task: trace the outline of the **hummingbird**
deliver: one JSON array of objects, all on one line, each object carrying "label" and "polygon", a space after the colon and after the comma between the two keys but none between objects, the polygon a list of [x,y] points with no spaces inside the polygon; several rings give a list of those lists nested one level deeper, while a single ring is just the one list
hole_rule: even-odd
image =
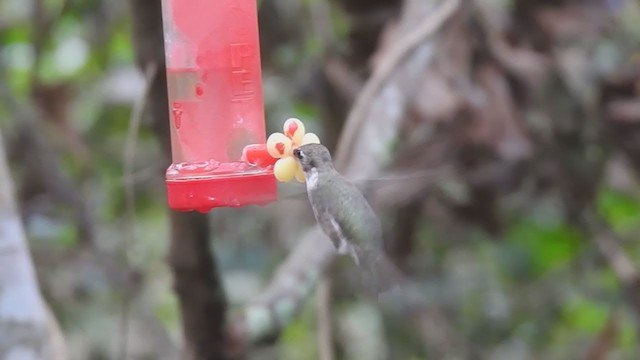
[{"label": "hummingbird", "polygon": [[299,162],[304,172],[308,198],[317,222],[324,233],[329,237],[339,254],[350,256],[356,265],[364,270],[365,280],[368,286],[377,293],[385,291],[396,283],[397,277],[395,268],[386,257],[384,251],[383,230],[379,219],[363,195],[355,185],[340,174],[334,167],[329,150],[322,144],[307,144],[294,149],[293,153]]}]

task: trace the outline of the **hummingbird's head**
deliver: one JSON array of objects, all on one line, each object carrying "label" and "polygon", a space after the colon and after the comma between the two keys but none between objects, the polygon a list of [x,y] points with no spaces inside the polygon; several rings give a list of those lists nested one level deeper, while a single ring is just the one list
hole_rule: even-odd
[{"label": "hummingbird's head", "polygon": [[333,168],[331,156],[328,150],[324,145],[318,144],[306,144],[294,149],[293,154],[299,161],[304,172],[307,173],[313,170],[321,170]]}]

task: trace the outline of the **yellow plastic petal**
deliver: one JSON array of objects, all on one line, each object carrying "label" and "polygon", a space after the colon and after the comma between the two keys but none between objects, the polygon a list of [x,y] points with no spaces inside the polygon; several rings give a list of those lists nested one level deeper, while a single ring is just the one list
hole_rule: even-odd
[{"label": "yellow plastic petal", "polygon": [[305,133],[305,127],[303,123],[299,119],[295,118],[291,118],[286,120],[283,127],[284,129],[284,134],[291,139],[295,145],[301,144],[303,137]]},{"label": "yellow plastic petal", "polygon": [[267,150],[272,157],[277,158],[281,158],[290,155],[292,148],[292,142],[290,138],[281,133],[276,132],[276,133],[271,134],[267,140]]},{"label": "yellow plastic petal", "polygon": [[274,166],[274,175],[278,181],[284,182],[288,182],[294,179],[296,171],[298,167],[298,162],[292,157],[288,156],[283,158],[282,158],[277,161]]},{"label": "yellow plastic petal", "polygon": [[311,144],[320,144],[320,140],[318,136],[316,134],[312,133],[306,133],[303,137],[302,141],[302,145]]}]

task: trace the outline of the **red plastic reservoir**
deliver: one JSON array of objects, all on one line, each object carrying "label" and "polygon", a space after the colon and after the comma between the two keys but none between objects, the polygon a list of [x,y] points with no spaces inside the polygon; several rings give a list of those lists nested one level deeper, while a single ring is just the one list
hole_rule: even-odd
[{"label": "red plastic reservoir", "polygon": [[263,168],[241,161],[243,150],[248,144],[265,144],[265,131],[257,19],[257,0],[163,0],[164,29],[173,163],[166,172],[166,178],[169,206],[173,209],[186,211],[195,210],[205,212],[215,207],[240,206],[254,204],[262,205],[275,200],[277,196],[276,181],[270,167]]}]

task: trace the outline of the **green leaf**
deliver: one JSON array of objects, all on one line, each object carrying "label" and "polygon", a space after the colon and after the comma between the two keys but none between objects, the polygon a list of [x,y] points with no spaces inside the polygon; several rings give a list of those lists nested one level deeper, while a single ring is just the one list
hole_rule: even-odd
[{"label": "green leaf", "polygon": [[317,353],[315,337],[313,330],[314,327],[310,326],[310,322],[308,314],[310,310],[306,310],[304,315],[295,319],[287,326],[282,335],[281,349],[282,353],[280,358],[285,360],[289,359],[294,360],[313,360],[317,358]]},{"label": "green leaf", "polygon": [[169,329],[175,329],[179,328],[180,317],[178,303],[176,297],[173,293],[167,293],[155,306],[154,312],[157,319]]},{"label": "green leaf", "polygon": [[620,322],[620,333],[618,337],[618,346],[624,349],[638,349],[638,344],[637,340],[638,338],[636,328],[635,318],[635,314],[627,314],[630,316],[622,316],[619,318]]},{"label": "green leaf", "polygon": [[576,330],[592,334],[600,333],[609,314],[610,310],[608,307],[584,297],[577,297],[567,302],[563,310],[563,315],[570,327]]},{"label": "green leaf", "polygon": [[5,46],[9,45],[13,43],[28,43],[31,41],[30,36],[30,27],[21,25],[19,26],[11,27],[1,32],[0,33],[0,42]]},{"label": "green leaf", "polygon": [[534,276],[541,276],[548,272],[564,265],[571,261],[578,251],[581,243],[578,232],[564,224],[549,224],[528,219],[524,219],[516,223],[509,229],[507,237],[514,246],[512,250],[519,254],[529,265]]},{"label": "green leaf", "polygon": [[131,40],[131,30],[127,23],[120,25],[118,30],[113,33],[109,46],[109,56],[111,56],[113,62],[118,63],[133,63],[134,59],[134,55]]},{"label": "green leaf", "polygon": [[599,210],[616,231],[626,232],[636,227],[640,224],[640,200],[624,193],[610,189],[602,189],[598,194],[597,202]]}]

